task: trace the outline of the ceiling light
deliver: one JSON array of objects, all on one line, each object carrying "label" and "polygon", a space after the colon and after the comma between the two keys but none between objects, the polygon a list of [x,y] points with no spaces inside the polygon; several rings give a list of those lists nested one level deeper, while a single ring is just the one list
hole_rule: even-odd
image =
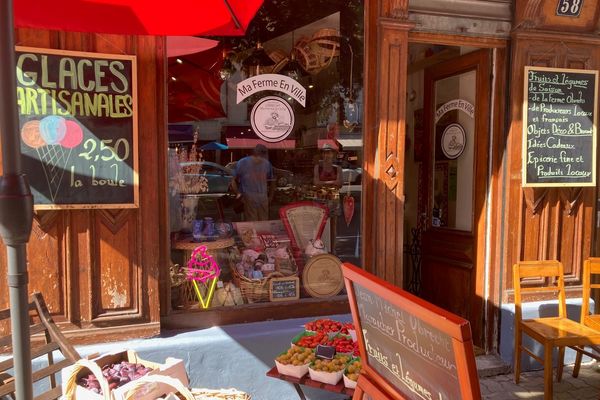
[{"label": "ceiling light", "polygon": [[177,58],[176,61],[178,64],[183,64],[183,60],[179,58]]},{"label": "ceiling light", "polygon": [[175,76],[171,76],[171,80],[173,81],[177,81],[177,78]]},{"label": "ceiling light", "polygon": [[275,63],[268,55],[262,46],[261,42],[257,42],[257,46],[251,53],[242,63],[244,67],[248,67],[249,76],[258,75],[261,67],[271,66],[275,64]]},{"label": "ceiling light", "polygon": [[219,78],[224,81],[230,78],[232,74],[236,72],[236,70],[233,64],[229,58],[228,55],[229,53],[227,49],[223,49],[222,58],[223,56],[223,62],[221,67],[218,72]]}]

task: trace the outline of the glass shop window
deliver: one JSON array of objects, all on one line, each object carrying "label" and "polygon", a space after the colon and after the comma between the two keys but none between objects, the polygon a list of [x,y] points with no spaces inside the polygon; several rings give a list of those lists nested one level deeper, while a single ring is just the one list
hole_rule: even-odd
[{"label": "glass shop window", "polygon": [[172,308],[201,307],[235,307],[243,304],[325,298],[345,294],[339,260],[361,264],[361,203],[363,150],[362,108],[363,56],[363,1],[297,0],[266,0],[244,36],[209,38],[218,42],[217,46],[198,53],[169,58],[169,195],[172,260]]}]

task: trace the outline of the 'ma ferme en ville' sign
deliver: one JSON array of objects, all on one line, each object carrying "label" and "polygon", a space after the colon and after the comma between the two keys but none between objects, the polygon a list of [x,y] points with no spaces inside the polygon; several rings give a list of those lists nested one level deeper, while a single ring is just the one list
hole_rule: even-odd
[{"label": "'ma ferme en ville' sign", "polygon": [[21,158],[32,189],[36,208],[121,208],[136,207],[138,203],[136,81],[136,61],[134,56],[76,52],[16,47],[17,104],[21,142]]},{"label": "'ma ferme en ville' sign", "polygon": [[536,67],[525,67],[525,77],[523,111],[523,160],[522,175],[523,186],[595,186],[596,178],[596,161],[597,87],[598,71]]},{"label": "'ma ferme en ville' sign", "polygon": [[[276,96],[267,96],[260,99],[254,104],[250,117],[250,121],[254,132],[263,140],[272,143],[279,142],[287,138],[292,131],[294,126],[295,118],[292,106],[284,97]],[[304,107],[306,103],[306,89],[295,80],[285,75],[273,74],[262,74],[247,79],[237,84],[237,90],[236,101],[238,104],[245,99],[257,93],[265,91],[274,91],[282,93],[290,100],[295,100]]]}]

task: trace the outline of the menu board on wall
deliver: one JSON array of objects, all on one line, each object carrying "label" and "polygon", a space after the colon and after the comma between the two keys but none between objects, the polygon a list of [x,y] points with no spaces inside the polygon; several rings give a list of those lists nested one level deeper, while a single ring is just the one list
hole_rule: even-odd
[{"label": "menu board on wall", "polygon": [[365,374],[375,383],[394,398],[417,400],[425,399],[442,400],[480,398],[473,348],[468,321],[440,309],[349,264],[343,264],[343,270]]},{"label": "menu board on wall", "polygon": [[57,50],[16,47],[17,100],[23,168],[30,183],[36,209],[77,208],[130,208],[138,206],[137,102],[136,61],[134,56],[77,52]]},{"label": "menu board on wall", "polygon": [[599,71],[537,67],[525,67],[525,78],[523,112],[523,151],[522,182],[523,186],[595,186],[596,178],[597,84]]}]

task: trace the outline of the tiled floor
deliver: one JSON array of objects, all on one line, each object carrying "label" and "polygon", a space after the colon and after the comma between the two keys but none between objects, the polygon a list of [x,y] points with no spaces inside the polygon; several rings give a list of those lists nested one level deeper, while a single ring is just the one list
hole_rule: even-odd
[{"label": "tiled floor", "polygon": [[[538,371],[522,373],[519,385],[514,384],[514,374],[499,375],[480,379],[480,385],[483,399],[496,400],[531,399],[543,399],[543,371]],[[572,365],[565,367],[561,383],[557,383],[555,377],[553,383],[554,395],[554,399],[559,400],[565,400],[569,399],[578,400],[595,400],[600,399],[600,364],[594,362],[582,365],[578,378],[572,378]]]}]

